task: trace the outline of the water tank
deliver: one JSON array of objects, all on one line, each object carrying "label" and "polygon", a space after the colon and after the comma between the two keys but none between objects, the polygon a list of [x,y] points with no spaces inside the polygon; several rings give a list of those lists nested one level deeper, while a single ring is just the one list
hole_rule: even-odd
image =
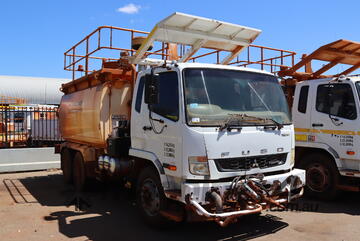
[{"label": "water tank", "polygon": [[116,125],[120,121],[129,121],[130,119],[132,85],[128,82],[119,80],[111,83],[108,82],[78,91],[63,95],[59,110],[60,131],[64,139],[71,142],[86,144],[102,148],[106,147],[106,141]]}]

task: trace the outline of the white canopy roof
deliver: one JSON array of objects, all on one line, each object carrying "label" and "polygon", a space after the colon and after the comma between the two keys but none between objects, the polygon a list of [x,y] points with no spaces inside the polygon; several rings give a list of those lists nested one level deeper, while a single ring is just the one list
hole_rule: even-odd
[{"label": "white canopy roof", "polygon": [[261,32],[261,30],[256,29],[234,24],[206,18],[176,12],[158,23],[153,29],[144,42],[133,57],[132,62],[136,64],[140,62],[149,46],[155,41],[167,42],[188,45],[192,48],[177,62],[186,62],[195,52],[201,48],[208,48],[229,51],[231,54],[222,61],[223,64],[227,64],[246,47],[254,41]]}]

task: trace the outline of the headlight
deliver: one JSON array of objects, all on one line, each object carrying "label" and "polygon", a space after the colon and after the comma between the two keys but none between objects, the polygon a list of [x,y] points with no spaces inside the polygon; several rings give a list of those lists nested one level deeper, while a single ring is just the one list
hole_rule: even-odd
[{"label": "headlight", "polygon": [[290,166],[294,166],[295,162],[295,149],[293,149],[295,148],[291,149],[290,158]]},{"label": "headlight", "polygon": [[207,176],[205,175],[210,175],[208,163],[208,160],[206,156],[192,156],[188,158],[189,164],[189,170],[191,174],[198,175]]}]

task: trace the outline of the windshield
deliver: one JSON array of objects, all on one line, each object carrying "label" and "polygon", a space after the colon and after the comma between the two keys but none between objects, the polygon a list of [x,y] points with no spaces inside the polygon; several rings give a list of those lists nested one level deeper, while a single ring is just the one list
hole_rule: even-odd
[{"label": "windshield", "polygon": [[[248,116],[270,119],[282,124],[290,124],[291,121],[287,103],[283,92],[275,76],[251,72],[219,69],[209,69],[189,68],[184,70],[185,106],[186,104],[187,122],[190,125],[213,126],[222,125],[235,115]],[[257,125],[256,122],[251,122],[243,121],[240,125]],[[261,121],[258,125],[265,125]]]}]

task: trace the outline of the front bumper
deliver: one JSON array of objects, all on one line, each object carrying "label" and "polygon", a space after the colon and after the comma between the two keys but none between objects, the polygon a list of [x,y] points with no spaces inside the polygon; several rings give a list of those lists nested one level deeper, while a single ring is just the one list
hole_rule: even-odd
[{"label": "front bumper", "polygon": [[[205,204],[206,194],[208,191],[215,188],[218,189],[221,195],[224,195],[224,193],[230,186],[232,182],[219,182],[217,183],[184,183],[182,186],[182,193],[186,195],[191,194],[192,199],[200,203],[201,204]],[[298,176],[301,182],[297,186],[293,186],[291,191],[303,187],[305,184],[305,170],[298,169],[294,169],[290,171],[291,172],[276,175],[266,176],[263,178],[264,185],[272,185],[276,181],[281,181],[281,187],[285,192],[285,186],[287,185],[286,181],[288,177],[293,176]]]},{"label": "front bumper", "polygon": [[294,169],[287,173],[262,177],[255,177],[244,179],[235,178],[233,182],[210,183],[184,183],[182,187],[182,193],[185,194],[185,201],[190,208],[197,214],[205,219],[217,221],[221,226],[225,226],[233,220],[240,216],[249,214],[258,213],[265,209],[269,208],[272,206],[284,207],[281,205],[302,196],[305,183],[305,171],[300,169]]}]

